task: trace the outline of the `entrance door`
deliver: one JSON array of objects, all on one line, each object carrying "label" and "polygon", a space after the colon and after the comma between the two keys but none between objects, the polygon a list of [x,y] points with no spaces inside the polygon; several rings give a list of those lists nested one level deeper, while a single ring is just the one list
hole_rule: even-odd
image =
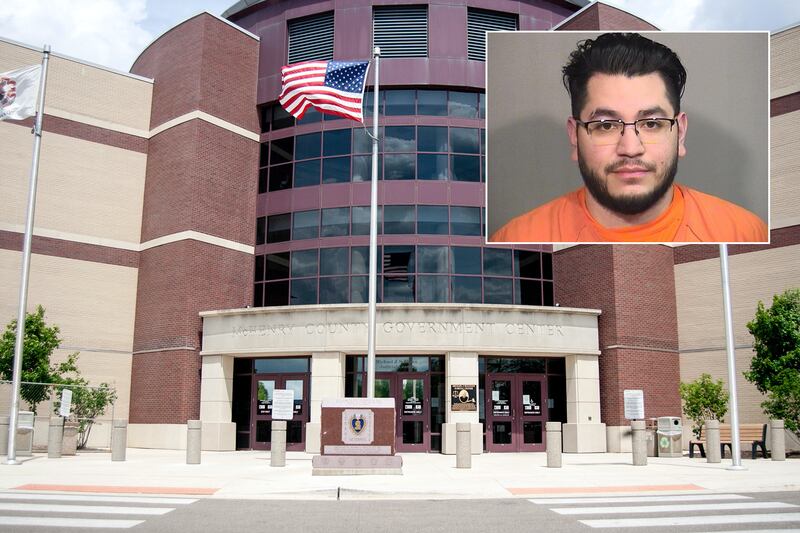
[{"label": "entrance door", "polygon": [[272,405],[274,389],[289,389],[294,391],[294,412],[293,419],[287,422],[286,449],[290,451],[305,451],[305,425],[309,420],[308,393],[308,376],[304,374],[254,374],[253,383],[251,413],[251,449],[267,450],[271,449]]},{"label": "entrance door", "polygon": [[430,400],[428,378],[427,373],[398,372],[394,373],[382,373],[376,374],[375,387],[375,397],[391,397],[395,399],[396,411],[396,449],[401,452],[430,451]]},{"label": "entrance door", "polygon": [[545,376],[533,374],[487,374],[485,406],[487,450],[496,452],[545,451],[544,426],[547,419]]}]

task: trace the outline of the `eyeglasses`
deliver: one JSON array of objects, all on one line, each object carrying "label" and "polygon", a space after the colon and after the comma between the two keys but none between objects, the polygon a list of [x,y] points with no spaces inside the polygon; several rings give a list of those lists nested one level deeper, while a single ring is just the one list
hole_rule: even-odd
[{"label": "eyeglasses", "polygon": [[654,117],[639,119],[633,122],[625,122],[619,119],[607,119],[584,121],[575,118],[576,123],[585,128],[593,144],[597,146],[616,145],[624,134],[626,126],[633,126],[637,136],[643,144],[658,144],[666,141],[677,119],[671,118]]}]

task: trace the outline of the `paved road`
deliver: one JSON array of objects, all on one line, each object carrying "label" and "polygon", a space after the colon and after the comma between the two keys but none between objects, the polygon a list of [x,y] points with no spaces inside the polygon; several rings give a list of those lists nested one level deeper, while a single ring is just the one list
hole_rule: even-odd
[{"label": "paved road", "polygon": [[140,496],[107,496],[84,494],[41,494],[2,492],[0,496],[0,531],[32,531],[116,531],[120,529],[156,533],[182,531],[213,532],[258,531],[349,533],[427,532],[444,531],[462,533],[526,531],[587,532],[595,528],[630,532],[645,530],[656,533],[667,532],[800,530],[800,493],[694,494],[683,496],[632,496],[480,500],[412,500],[392,501],[378,500],[300,501],[164,498]]}]

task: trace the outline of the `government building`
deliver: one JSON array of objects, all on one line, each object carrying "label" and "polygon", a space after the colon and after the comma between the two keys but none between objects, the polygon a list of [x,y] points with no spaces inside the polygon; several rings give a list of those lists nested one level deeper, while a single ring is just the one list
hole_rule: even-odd
[{"label": "government building", "polygon": [[[409,5],[393,0],[240,0],[219,17],[204,12],[171,28],[144,49],[127,74],[53,52],[50,60],[28,302],[31,310],[41,303],[64,338],[58,358],[79,350],[82,374],[93,384],[109,381],[119,393],[113,417],[129,419],[128,446],[150,448],[184,448],[187,420],[202,420],[204,450],[270,449],[272,390],[293,389],[296,406],[287,431],[288,449],[320,452],[320,405],[325,398],[366,396],[367,296],[371,143],[362,124],[311,111],[297,121],[279,105],[282,65],[312,59],[369,60],[374,45],[381,47],[379,229],[376,395],[396,398],[398,452],[455,453],[455,423],[470,422],[473,453],[545,451],[544,422],[563,421],[563,448],[570,453],[630,450],[629,421],[624,417],[623,390],[644,390],[646,418],[682,415],[678,385],[707,372],[725,380],[726,359],[719,256],[717,245],[486,245],[485,232],[486,160],[485,32],[497,30],[658,30],[650,23],[609,5],[581,0],[423,0]],[[740,376],[749,367],[753,341],[745,326],[762,302],[800,282],[800,30],[798,25],[771,35],[771,244],[729,246],[733,312],[741,422],[763,422],[760,394]],[[16,317],[32,141],[30,120],[0,122],[0,196],[0,320],[4,325]],[[41,62],[41,49],[0,39],[0,72]],[[369,89],[365,109],[368,127],[376,110]],[[108,443],[108,428],[99,427],[94,439]]]}]

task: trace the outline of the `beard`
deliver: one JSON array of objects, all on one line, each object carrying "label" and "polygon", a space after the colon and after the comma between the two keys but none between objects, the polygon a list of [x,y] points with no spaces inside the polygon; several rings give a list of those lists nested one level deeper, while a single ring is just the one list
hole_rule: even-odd
[{"label": "beard", "polygon": [[[606,181],[599,176],[587,166],[579,150],[578,157],[579,169],[585,185],[592,196],[604,207],[614,212],[625,215],[636,215],[646,211],[654,205],[670,190],[677,172],[677,153],[667,165],[662,173],[657,176],[656,184],[653,190],[641,194],[613,195],[609,192]],[[608,173],[627,165],[633,165],[643,167],[650,171],[656,170],[656,166],[636,158],[623,158],[605,167],[604,171]]]}]

